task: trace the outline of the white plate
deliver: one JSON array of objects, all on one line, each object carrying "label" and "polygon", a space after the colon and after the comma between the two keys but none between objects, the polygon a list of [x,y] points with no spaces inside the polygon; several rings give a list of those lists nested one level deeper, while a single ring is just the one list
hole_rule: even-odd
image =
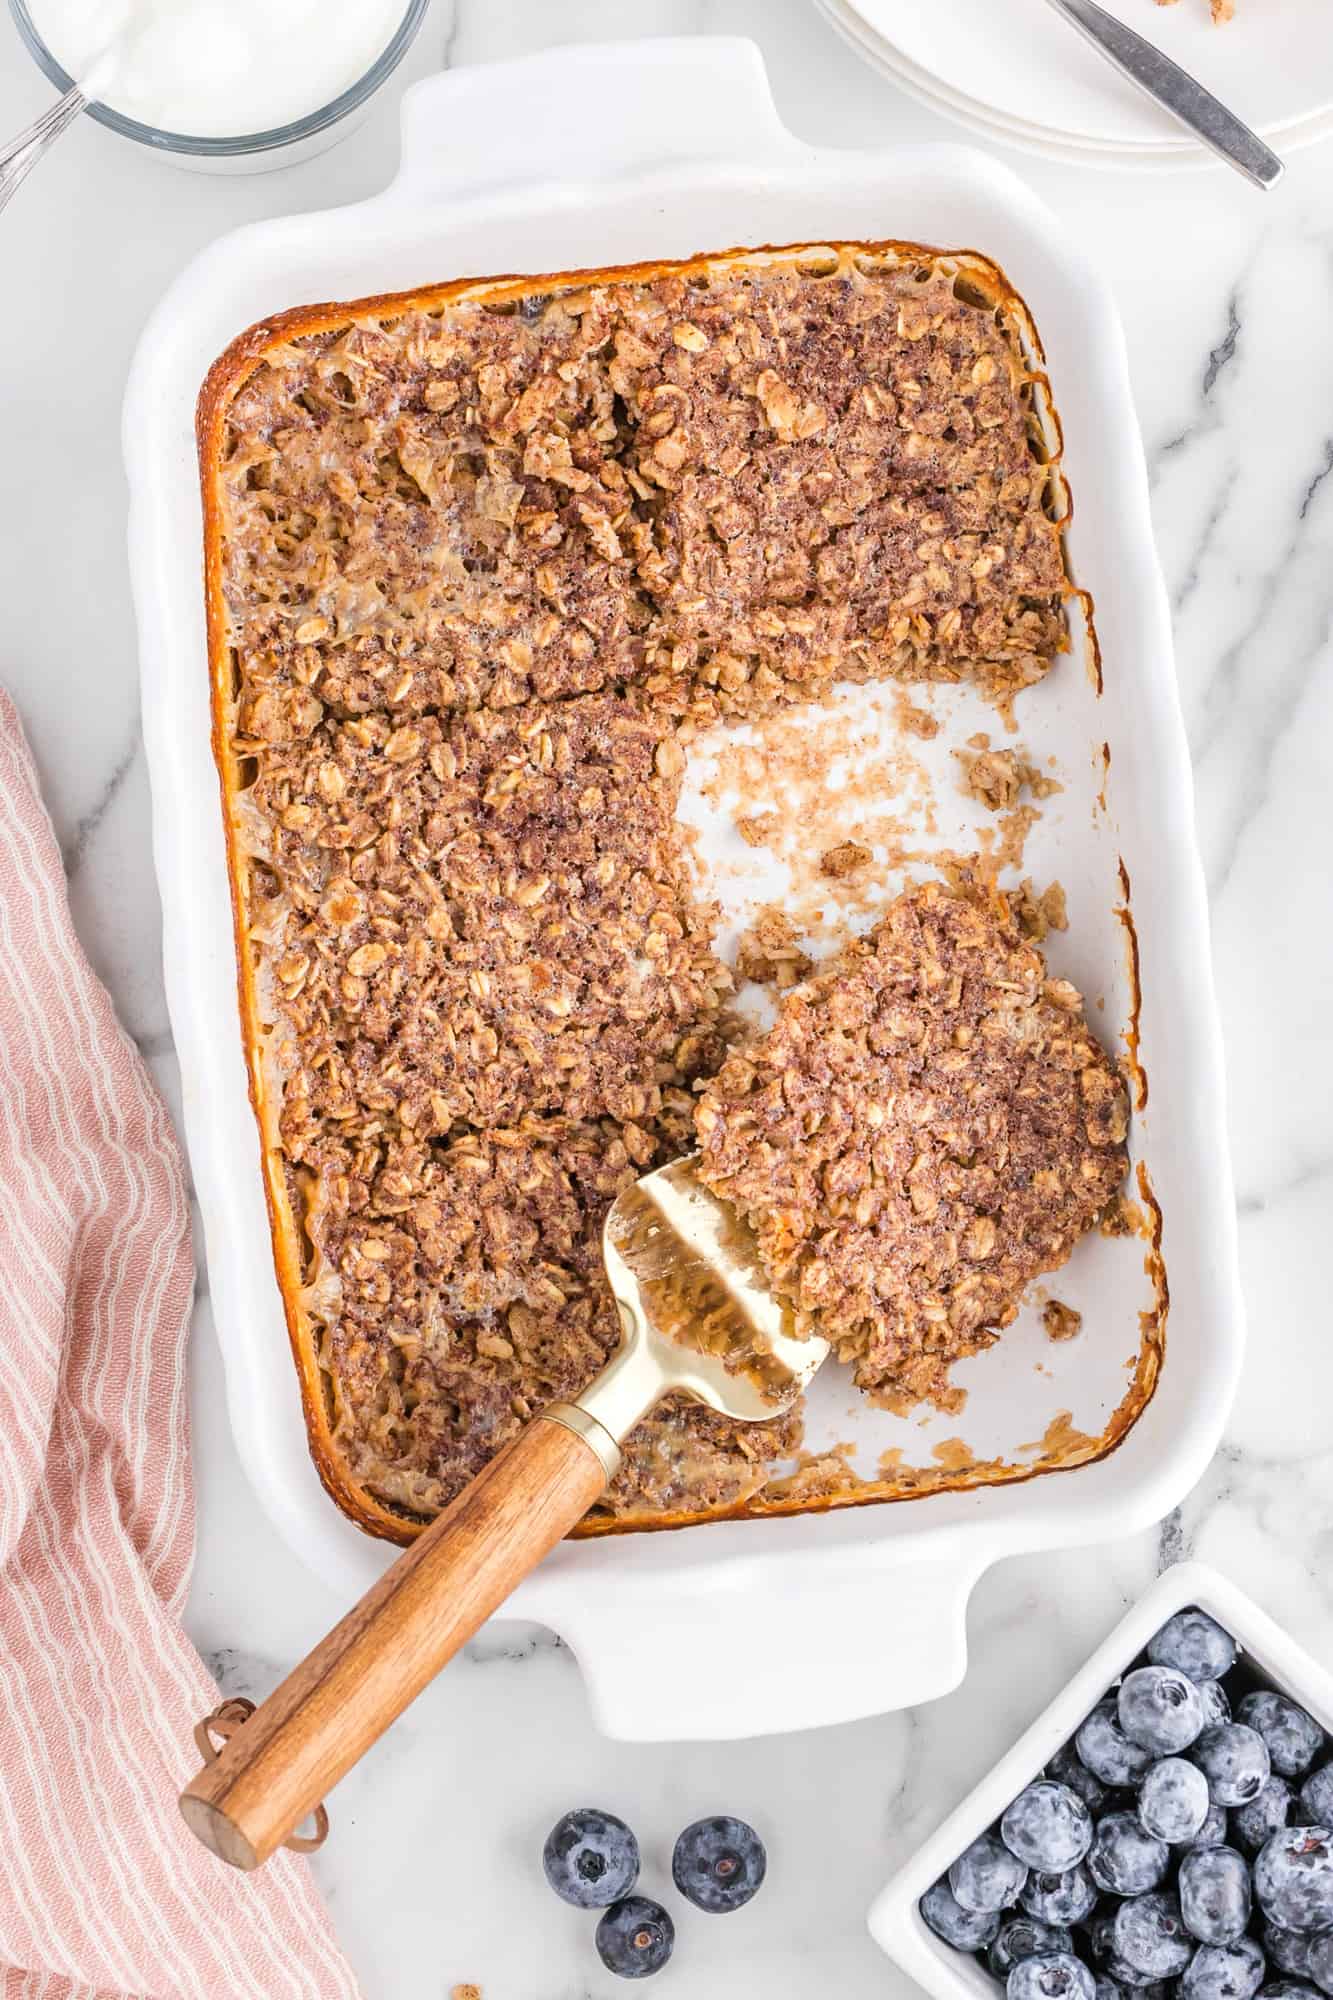
[{"label": "white plate", "polygon": [[[964,96],[1018,123],[1046,124],[1105,142],[1165,143],[1177,138],[1173,121],[1105,63],[1045,0],[939,0],[923,7],[918,0],[850,0],[868,30],[925,72]],[[1133,26],[1193,74],[1250,124],[1267,135],[1333,106],[1333,43],[1326,0],[1239,0],[1234,21],[1214,27],[1206,0],[1182,0],[1162,8],[1148,0],[1102,0],[1108,10]]]},{"label": "white plate", "polygon": [[[511,1609],[557,1628],[580,1657],[595,1714],[610,1734],[642,1739],[766,1733],[913,1704],[954,1687],[965,1669],[964,1607],[975,1577],[1001,1555],[1120,1534],[1161,1517],[1195,1482],[1215,1448],[1239,1371],[1242,1336],[1219,1038],[1167,604],[1151,538],[1146,477],[1115,308],[1105,281],[1016,177],[987,157],[952,145],[857,151],[807,147],[780,124],[753,44],[704,38],[549,51],[511,64],[449,72],[406,94],[403,169],[386,193],[357,207],[252,225],[211,246],[175,282],[141,338],[127,394],[124,440],[131,491],[130,535],[169,1002],[181,1060],[185,1117],[238,1449],[280,1532],[351,1599],[390,1559],[332,1508],[310,1464],[272,1259],[242,1054],[221,820],[210,748],[193,411],[204,371],[241,328],[283,307],[499,271],[545,271],[690,254],[711,246],[899,236],[983,249],[1003,265],[1034,311],[1057,386],[1078,513],[1069,539],[1076,576],[1096,596],[1107,688],[1100,700],[1072,658],[1021,706],[1022,728],[1069,767],[1071,792],[1042,834],[1064,845],[1032,867],[1065,879],[1079,920],[1057,944],[1056,963],[1104,1003],[1108,1039],[1123,1017],[1126,955],[1107,887],[1122,854],[1131,878],[1143,974],[1142,1050],[1152,1095],[1134,1130],[1161,1200],[1172,1303],[1166,1363],[1154,1400],[1116,1453],[1073,1472],[905,1503],[564,1545],[516,1595]],[[1069,1408],[1101,1407],[1138,1343],[1143,1274],[1091,1238],[1059,1287],[1080,1284],[1090,1332],[1055,1363],[1028,1331],[969,1366],[972,1400],[950,1428],[968,1438],[1001,1431],[1012,1457],[1056,1388],[1032,1363],[1068,1369]],[[829,1371],[815,1428],[873,1451],[884,1421]],[[1092,747],[1112,748],[1108,811],[1097,817],[1088,788]],[[939,1430],[904,1432],[927,1461]],[[702,1650],[730,1662],[727,1674],[696,1670]]]},{"label": "white plate", "polygon": [[939,2000],[1000,2000],[1002,1988],[977,1960],[946,1945],[929,1930],[916,1907],[922,1894],[1040,1772],[1162,1625],[1179,1609],[1197,1604],[1227,1630],[1269,1683],[1294,1699],[1333,1735],[1333,1677],[1231,1581],[1205,1564],[1190,1562],[1168,1569],[1136,1604],[1020,1740],[925,1841],[883,1891],[870,1911],[869,1926],[880,1947],[921,1987]]},{"label": "white plate", "polygon": [[[1207,148],[1173,126],[1178,136],[1158,142],[1110,141],[1086,137],[1051,125],[1007,118],[993,108],[966,97],[914,63],[870,29],[859,9],[859,0],[813,0],[817,8],[840,36],[869,64],[916,101],[995,143],[1009,146],[1061,164],[1155,172],[1226,168]],[[1333,136],[1333,105],[1267,134],[1285,156]]]}]

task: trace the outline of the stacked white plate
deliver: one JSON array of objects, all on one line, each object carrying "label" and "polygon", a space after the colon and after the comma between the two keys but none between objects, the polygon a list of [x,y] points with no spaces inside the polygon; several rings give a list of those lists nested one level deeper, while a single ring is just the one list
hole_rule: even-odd
[{"label": "stacked white plate", "polygon": [[[1176,122],[1118,74],[1043,0],[814,0],[819,10],[860,55],[914,98],[990,138],[1060,162],[1154,171],[1201,166],[1214,158]],[[1231,107],[1283,156],[1333,134],[1333,11],[1328,0],[1238,0],[1234,20],[1214,25],[1207,0],[1183,0],[1161,7],[1148,0],[1101,0],[1106,9],[1141,31]]]}]

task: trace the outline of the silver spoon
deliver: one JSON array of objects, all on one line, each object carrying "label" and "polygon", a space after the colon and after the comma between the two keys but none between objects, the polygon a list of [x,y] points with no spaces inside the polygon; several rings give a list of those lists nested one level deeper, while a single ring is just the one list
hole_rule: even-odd
[{"label": "silver spoon", "polygon": [[49,109],[11,139],[0,151],[0,211],[2,211],[38,160],[86,107],[89,100],[81,86],[73,85]]},{"label": "silver spoon", "polygon": [[1049,4],[1107,60],[1148,96],[1160,104],[1224,160],[1263,191],[1273,188],[1283,175],[1284,163],[1263,141],[1207,89],[1148,40],[1092,0],[1049,0]]}]

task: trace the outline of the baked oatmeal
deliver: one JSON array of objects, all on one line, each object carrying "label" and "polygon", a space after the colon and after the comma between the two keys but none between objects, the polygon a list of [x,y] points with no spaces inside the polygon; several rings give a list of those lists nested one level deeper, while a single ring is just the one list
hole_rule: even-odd
[{"label": "baked oatmeal", "polygon": [[1128,1109],[1123,1083],[1083,1020],[1080,996],[1068,982],[1048,977],[1042,955],[1022,935],[1004,897],[926,884],[897,898],[873,932],[849,945],[834,964],[785,997],[773,1030],[734,1051],[704,1090],[696,1116],[704,1181],[751,1222],[774,1289],[794,1306],[798,1329],[824,1334],[875,1400],[902,1411],[924,1400],[955,1407],[950,1364],[989,1346],[1016,1316],[1021,1292],[1035,1276],[1061,1265],[1116,1192],[1125,1174]]},{"label": "baked oatmeal", "polygon": [[[737,1027],[676,809],[688,736],[701,722],[756,715],[848,679],[969,680],[1001,700],[1039,679],[1066,644],[1063,555],[1021,326],[995,273],[968,256],[855,247],[746,254],[595,278],[496,283],[293,315],[244,337],[215,370],[201,404],[213,673],[250,1059],[283,1289],[318,1463],[338,1502],[376,1531],[396,1533],[444,1504],[546,1399],[575,1395],[610,1353],[617,1327],[598,1252],[601,1217],[622,1185],[690,1145],[697,1088],[718,1072]],[[681,1517],[742,1503],[799,1444],[800,1415],[752,1428],[679,1404],[639,1427],[606,1507]],[[766,912],[741,951],[740,972],[787,987],[810,968],[781,912]],[[848,841],[825,857],[831,879],[860,868],[863,850]]]},{"label": "baked oatmeal", "polygon": [[[516,1128],[469,1132],[446,1144],[399,1138],[375,1148],[373,1159],[348,1153],[342,1173],[325,1174],[308,1212],[319,1274],[308,1294],[334,1399],[334,1439],[352,1475],[382,1500],[420,1516],[443,1506],[547,1402],[576,1395],[611,1355],[619,1339],[616,1311],[602,1273],[600,1229],[613,1198],[641,1174],[679,1154],[689,1142],[680,1124],[665,1116],[654,1128],[629,1122],[529,1119]],[[606,1504],[615,1510],[644,1501],[661,1509],[734,1505],[762,1485],[774,1460],[790,1455],[800,1437],[799,1419],[737,1426],[695,1404],[658,1410],[634,1432]]]}]

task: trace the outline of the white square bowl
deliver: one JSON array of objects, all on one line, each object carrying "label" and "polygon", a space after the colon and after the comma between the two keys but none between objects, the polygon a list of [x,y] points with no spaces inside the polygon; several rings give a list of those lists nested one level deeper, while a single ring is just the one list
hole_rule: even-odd
[{"label": "white square bowl", "polygon": [[1307,1709],[1333,1738],[1333,1677],[1231,1581],[1207,1565],[1191,1562],[1171,1567],[1134,1605],[1074,1677],[1015,1744],[891,1879],[869,1911],[869,1928],[882,1949],[922,1988],[943,2000],[994,2000],[1003,1990],[977,1959],[945,1944],[929,1930],[918,1910],[919,1899],[967,1846],[997,1821],[1008,1804],[1036,1777],[1167,1620],[1184,1606],[1200,1606],[1235,1638],[1248,1662],[1274,1687]]}]

